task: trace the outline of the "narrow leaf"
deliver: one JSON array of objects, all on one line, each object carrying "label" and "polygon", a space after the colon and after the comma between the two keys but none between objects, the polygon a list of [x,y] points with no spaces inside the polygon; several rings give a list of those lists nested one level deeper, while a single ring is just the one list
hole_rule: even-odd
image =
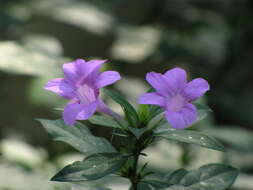
[{"label": "narrow leaf", "polygon": [[142,124],[146,125],[150,119],[149,106],[144,104],[140,104],[138,110],[138,112],[139,118]]},{"label": "narrow leaf", "polygon": [[117,93],[113,91],[107,90],[104,91],[113,99],[113,100],[119,104],[120,104],[124,111],[126,118],[133,127],[138,127],[139,123],[140,122],[139,117],[136,111],[132,105],[130,103]]},{"label": "narrow leaf", "polygon": [[93,136],[85,125],[78,122],[73,126],[68,126],[64,124],[63,120],[59,119],[60,120],[54,120],[38,119],[49,134],[49,135],[53,140],[57,141],[61,141],[66,143],[70,145],[79,151],[87,155],[88,154],[100,153],[105,152],[115,152],[115,150],[113,146],[104,138],[98,137]]},{"label": "narrow leaf", "polygon": [[149,105],[149,107],[150,119],[163,112],[164,111],[161,107],[154,105]]},{"label": "narrow leaf", "polygon": [[114,128],[121,128],[121,126],[114,120],[108,117],[96,115],[92,116],[89,120],[92,124],[103,126]]},{"label": "narrow leaf", "polygon": [[159,137],[161,137],[170,140],[171,140],[188,143],[199,145],[206,148],[213,149],[219,151],[225,151],[224,147],[214,138],[206,135],[202,133],[197,131],[187,130],[175,130],[171,129],[166,131],[154,134]]},{"label": "narrow leaf", "polygon": [[113,173],[120,169],[127,160],[128,157],[119,153],[97,153],[99,154],[95,154],[88,157],[82,161],[75,162],[72,164],[65,167],[51,179],[52,181],[71,182],[75,182],[91,180],[95,180],[101,178],[105,176]]},{"label": "narrow leaf", "polygon": [[129,128],[132,134],[138,139],[143,135],[146,130],[146,128]]}]

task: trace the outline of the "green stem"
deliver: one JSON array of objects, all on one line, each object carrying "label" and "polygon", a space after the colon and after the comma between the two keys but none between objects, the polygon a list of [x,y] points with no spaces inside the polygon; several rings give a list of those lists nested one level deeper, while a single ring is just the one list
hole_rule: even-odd
[{"label": "green stem", "polygon": [[137,188],[138,182],[139,178],[138,180],[138,175],[137,170],[139,157],[140,153],[138,152],[136,155],[135,153],[133,167],[133,172],[131,177],[130,175],[130,179],[132,186],[132,190],[138,190]]},{"label": "green stem", "polygon": [[139,174],[138,167],[138,163],[140,155],[142,155],[142,151],[148,146],[150,140],[152,140],[152,137],[151,139],[150,134],[144,134],[139,138],[135,138],[134,142],[135,140],[134,146],[132,150],[132,160],[133,158],[132,166],[129,168],[128,173],[128,177],[131,183],[131,189],[129,190],[138,190],[138,183],[139,183],[141,179],[141,175]]}]

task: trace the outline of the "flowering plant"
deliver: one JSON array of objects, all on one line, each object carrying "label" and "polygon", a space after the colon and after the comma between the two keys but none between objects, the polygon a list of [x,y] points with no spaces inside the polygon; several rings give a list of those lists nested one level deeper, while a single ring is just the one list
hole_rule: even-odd
[{"label": "flowering plant", "polygon": [[[115,174],[120,177],[128,178],[131,183],[130,190],[150,190],[154,189],[175,190],[221,190],[226,189],[232,185],[238,174],[238,170],[228,165],[220,164],[211,164],[205,165],[196,170],[192,170],[179,169],[161,178],[146,170],[147,163],[141,166],[138,163],[140,156],[147,156],[144,151],[155,142],[163,139],[176,141],[198,145],[205,148],[213,149],[219,151],[224,151],[224,147],[214,138],[200,132],[186,129],[201,118],[199,110],[205,111],[209,109],[207,106],[197,104],[193,102],[209,90],[209,85],[207,81],[201,78],[194,79],[190,82],[187,82],[186,72],[180,68],[175,68],[168,71],[164,74],[152,72],[147,74],[146,80],[152,87],[150,91],[141,95],[138,100],[139,106],[138,111],[125,99],[116,92],[104,89],[105,93],[117,103],[121,106],[124,112],[124,117],[116,113],[107,106],[100,97],[100,92],[101,88],[114,83],[120,79],[119,72],[111,71],[100,72],[99,69],[105,60],[96,60],[86,61],[79,59],[74,62],[63,64],[64,78],[53,79],[46,84],[44,88],[70,100],[69,104],[64,108],[63,115],[63,119],[53,120],[40,119],[39,120],[50,135],[53,140],[62,141],[70,145],[85,155],[84,161],[78,161],[65,167],[54,176],[51,181],[70,182],[76,182],[96,180],[109,175]],[[87,120],[92,124],[104,126],[113,128],[113,135],[119,136],[119,139],[124,139],[120,145],[112,144],[104,138],[93,136],[86,125],[75,120]],[[107,115],[97,115],[96,112],[103,113]]]}]

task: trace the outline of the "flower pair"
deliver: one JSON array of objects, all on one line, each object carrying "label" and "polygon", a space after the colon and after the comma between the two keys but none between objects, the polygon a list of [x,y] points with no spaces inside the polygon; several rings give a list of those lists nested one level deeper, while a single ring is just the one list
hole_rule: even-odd
[{"label": "flower pair", "polygon": [[[89,118],[97,111],[103,112],[110,115],[115,116],[115,113],[105,105],[99,96],[100,88],[112,84],[121,79],[121,78],[118,72],[112,71],[98,72],[105,61],[103,60],[92,60],[87,62],[82,59],[78,59],[72,62],[63,64],[63,68],[64,78],[57,78],[50,81],[45,85],[44,89],[54,92],[66,99],[70,99],[69,104],[64,108],[63,117],[64,120],[67,125],[73,125],[76,120],[85,120]],[[195,106],[191,102],[203,95],[209,88],[208,82],[201,78],[197,78],[187,84],[186,73],[182,68],[174,68],[163,74],[152,72],[147,74],[146,79],[149,84],[155,89],[155,92],[142,94],[139,98],[138,103],[143,104],[148,104],[157,105],[164,109],[166,118],[173,128],[180,129],[185,128],[193,124],[197,119],[197,111]]]}]

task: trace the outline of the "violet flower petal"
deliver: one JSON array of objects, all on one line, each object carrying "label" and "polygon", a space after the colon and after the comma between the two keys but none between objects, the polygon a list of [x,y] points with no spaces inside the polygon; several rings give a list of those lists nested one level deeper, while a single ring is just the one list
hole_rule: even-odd
[{"label": "violet flower petal", "polygon": [[165,98],[161,96],[157,93],[155,92],[151,92],[153,93],[145,93],[140,96],[138,100],[138,103],[141,104],[148,104],[157,105],[163,107],[165,106]]},{"label": "violet flower petal", "polygon": [[196,78],[198,79],[195,79],[190,82],[186,85],[186,87],[183,92],[186,97],[189,101],[193,101],[200,97],[201,96],[207,91],[210,89],[209,85],[207,81],[201,78]]},{"label": "violet flower petal", "polygon": [[181,90],[185,87],[186,83],[187,83],[186,74],[185,70],[184,70],[180,68],[176,68],[172,69],[166,72],[164,75],[168,84],[168,87],[175,92],[177,92]]},{"label": "violet flower petal", "polygon": [[181,110],[177,112],[175,112],[167,110],[166,111],[165,115],[167,120],[172,127],[176,129],[182,129],[188,127],[194,123],[197,119],[197,111],[195,106],[189,103]]},{"label": "violet flower petal", "polygon": [[59,95],[64,98],[68,99],[72,99],[75,95],[75,92],[71,85],[68,84],[64,79],[60,78],[55,78],[57,79],[50,80],[44,87],[45,90],[48,90],[53,92]]},{"label": "violet flower petal", "polygon": [[96,80],[96,84],[97,88],[101,88],[108,85],[112,84],[121,79],[120,74],[118,72],[112,71],[106,71],[101,73],[100,73],[97,79]]},{"label": "violet flower petal", "polygon": [[81,111],[83,110],[84,106],[84,105],[77,103],[72,103],[74,104],[69,104],[64,108],[63,115],[63,119],[65,123],[65,124],[69,125],[73,125],[75,123],[76,119],[76,118]]},{"label": "violet flower petal", "polygon": [[88,85],[87,84],[83,84],[81,87],[80,85],[76,91],[76,96],[82,104],[87,105],[91,103],[92,102],[96,101],[98,94],[95,90]]},{"label": "violet flower petal", "polygon": [[89,61],[84,64],[82,64],[81,68],[83,73],[91,74],[92,73],[98,73],[102,65],[103,64],[107,61],[105,60],[91,60]]},{"label": "violet flower petal", "polygon": [[65,108],[63,113],[63,117],[64,121],[67,125],[73,125],[76,120],[85,120],[92,116],[96,110],[100,108],[106,113],[108,112],[109,115],[115,116],[116,114],[108,108],[104,105],[106,104],[100,105],[99,91],[101,87],[111,84],[115,82],[121,78],[118,72],[109,71],[102,73],[99,72],[100,69],[105,60],[93,60],[86,62],[82,59],[78,59],[72,62],[63,64],[64,79],[54,79],[48,82],[44,88],[54,92],[65,98],[70,99],[69,104]]},{"label": "violet flower petal", "polygon": [[98,101],[95,101],[93,102],[88,105],[83,107],[81,111],[80,111],[76,117],[77,120],[86,120],[92,116],[95,112],[97,108],[98,104]]},{"label": "violet flower petal", "polygon": [[148,82],[157,92],[158,93],[164,96],[168,96],[169,94],[173,94],[172,93],[168,87],[168,85],[165,78],[162,74],[153,72],[149,72],[151,73],[147,73],[146,78],[146,79]]},{"label": "violet flower petal", "polygon": [[[89,84],[95,87],[95,85],[99,75],[99,71],[103,63],[104,65],[105,61],[106,60],[92,60],[90,61],[89,61],[85,64],[82,65],[82,72],[85,72],[85,76],[88,76],[85,79],[85,83]],[[85,78],[83,77],[82,77],[83,79]]]},{"label": "violet flower petal", "polygon": [[85,64],[85,61],[82,59],[78,59],[72,62],[63,64],[63,70],[65,78],[66,79],[70,81],[71,81],[71,82],[74,86],[76,82],[78,82],[79,79],[82,74],[82,77],[84,73],[81,73],[81,72],[80,68],[82,64]]}]

